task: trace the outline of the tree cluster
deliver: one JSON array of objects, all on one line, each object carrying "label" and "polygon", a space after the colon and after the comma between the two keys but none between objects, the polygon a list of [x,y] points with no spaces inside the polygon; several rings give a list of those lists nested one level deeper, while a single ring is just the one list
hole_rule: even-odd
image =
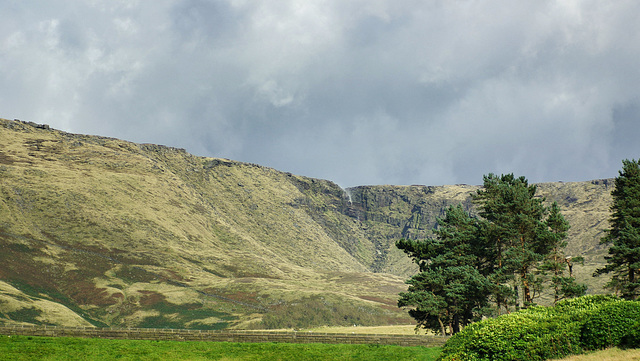
[{"label": "tree cluster", "polygon": [[395,244],[418,264],[419,272],[408,280],[409,289],[401,294],[397,305],[410,308],[409,314],[418,322],[417,327],[427,328],[443,334],[455,334],[464,326],[484,316],[508,312],[533,305],[545,284],[551,284],[555,301],[584,294],[587,286],[577,284],[570,271],[574,263],[581,259],[566,257],[563,252],[568,225],[555,202],[549,207],[545,206],[544,199],[536,196],[536,185],[529,185],[525,177],[516,177],[512,174],[499,176],[491,174],[484,176],[484,186],[472,198],[478,206],[478,217],[473,216],[460,205],[449,207],[434,232],[436,237],[420,241],[405,239],[400,240]]}]

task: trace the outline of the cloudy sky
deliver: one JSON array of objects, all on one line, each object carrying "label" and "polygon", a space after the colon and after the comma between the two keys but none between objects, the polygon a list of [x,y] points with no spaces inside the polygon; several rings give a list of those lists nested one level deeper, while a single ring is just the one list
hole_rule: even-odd
[{"label": "cloudy sky", "polygon": [[133,1],[129,0],[0,0],[0,117],[45,123],[62,130],[181,147],[196,155],[222,157],[259,164],[302,175],[333,180],[344,187],[367,184],[482,184],[482,175],[490,172],[524,174],[531,182],[588,180],[616,176],[623,158],[640,158],[640,2],[636,0],[521,0],[361,0],[182,0]]}]

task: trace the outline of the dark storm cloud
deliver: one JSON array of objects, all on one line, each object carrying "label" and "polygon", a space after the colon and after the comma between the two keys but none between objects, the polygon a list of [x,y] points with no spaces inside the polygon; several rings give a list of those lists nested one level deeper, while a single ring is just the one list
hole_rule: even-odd
[{"label": "dark storm cloud", "polygon": [[363,184],[420,184],[481,183],[483,174],[513,172],[534,181],[581,180],[615,176],[622,158],[640,158],[640,91],[639,84],[640,27],[635,20],[640,9],[636,2],[562,1],[293,1],[205,0],[167,1],[7,2],[0,4],[5,21],[0,24],[0,116],[46,122],[59,129],[183,147],[195,154],[224,157],[266,165],[285,171],[333,180],[344,186]]}]

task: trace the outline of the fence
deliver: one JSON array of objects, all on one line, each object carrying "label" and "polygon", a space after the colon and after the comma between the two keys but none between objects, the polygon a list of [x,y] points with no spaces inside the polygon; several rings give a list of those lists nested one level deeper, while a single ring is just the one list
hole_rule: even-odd
[{"label": "fence", "polygon": [[357,344],[371,344],[432,347],[441,346],[446,342],[447,337],[437,336],[413,335],[365,334],[298,332],[262,331],[206,330],[164,329],[118,328],[72,327],[47,326],[0,325],[0,334],[13,335],[59,337],[105,338],[114,339],[159,340],[190,341],[241,342],[266,342],[299,343]]}]

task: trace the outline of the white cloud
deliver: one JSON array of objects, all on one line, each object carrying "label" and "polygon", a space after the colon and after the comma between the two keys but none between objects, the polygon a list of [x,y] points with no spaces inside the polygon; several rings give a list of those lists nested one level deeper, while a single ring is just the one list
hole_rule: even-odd
[{"label": "white cloud", "polygon": [[632,134],[640,135],[640,70],[636,65],[640,52],[640,26],[635,18],[640,6],[636,1],[603,2],[590,0],[554,1],[346,1],[168,0],[164,1],[12,2],[0,4],[5,20],[0,26],[0,81],[5,85],[0,92],[0,116],[34,120],[70,131],[97,134],[184,147],[201,155],[221,156],[273,166],[286,171],[330,179],[347,186],[365,183],[478,183],[487,172],[513,172],[528,176],[532,181],[573,180],[615,176],[622,158],[639,158],[640,146]]}]

